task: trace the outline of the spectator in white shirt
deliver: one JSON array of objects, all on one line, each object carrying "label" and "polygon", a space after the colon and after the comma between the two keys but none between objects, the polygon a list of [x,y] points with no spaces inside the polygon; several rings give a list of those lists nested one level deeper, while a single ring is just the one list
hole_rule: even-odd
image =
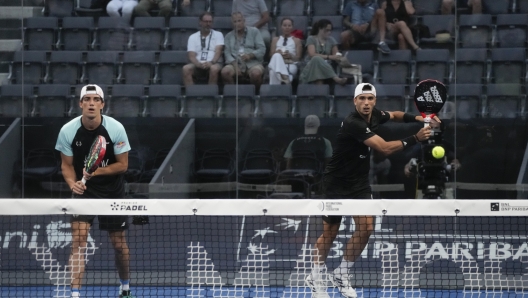
[{"label": "spectator in white shirt", "polygon": [[221,65],[224,43],[224,38],[221,32],[212,29],[213,17],[211,13],[207,12],[201,14],[199,18],[200,30],[189,37],[187,48],[189,64],[185,65],[183,68],[183,78],[185,86],[194,85],[194,78],[200,77],[207,78],[208,76],[208,84],[217,84],[219,73],[222,68],[222,63]]}]

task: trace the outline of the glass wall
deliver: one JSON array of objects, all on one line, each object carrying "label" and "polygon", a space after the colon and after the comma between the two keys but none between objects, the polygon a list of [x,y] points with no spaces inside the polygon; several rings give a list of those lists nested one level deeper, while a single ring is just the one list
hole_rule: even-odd
[{"label": "glass wall", "polygon": [[[97,124],[99,106],[112,151],[122,152],[129,144],[128,169],[124,175],[126,196],[140,198],[322,198],[322,175],[335,147],[342,122],[350,121],[356,84],[363,82],[374,84],[377,93],[376,108],[383,111],[400,111],[419,116],[414,100],[415,85],[425,79],[439,80],[446,86],[445,104],[438,114],[442,124],[436,127],[436,144],[445,148],[445,157],[431,158],[431,147],[419,145],[387,156],[370,150],[370,172],[369,178],[375,198],[411,198],[424,196],[419,188],[437,187],[428,197],[467,199],[501,199],[524,198],[526,131],[526,4],[520,0],[483,0],[459,1],[424,0],[402,1],[406,14],[382,1],[271,0],[250,2],[225,0],[165,0],[155,3],[146,0],[117,2],[81,0],[3,1],[1,40],[0,135],[0,196],[6,198],[70,198],[72,186],[64,181],[61,155],[83,147],[75,129],[94,128],[77,118],[83,113]],[[374,132],[388,142],[415,135],[424,124],[388,122]],[[82,88],[88,84],[97,84],[102,103],[80,101]],[[351,12],[376,5],[371,20],[358,20]],[[122,124],[128,138],[117,137],[111,117]],[[67,148],[57,147],[60,130],[71,121],[61,137]]]}]

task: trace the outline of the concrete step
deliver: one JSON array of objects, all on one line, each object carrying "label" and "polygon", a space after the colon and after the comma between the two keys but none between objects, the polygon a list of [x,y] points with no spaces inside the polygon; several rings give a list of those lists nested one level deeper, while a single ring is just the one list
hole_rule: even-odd
[{"label": "concrete step", "polygon": [[0,41],[0,52],[13,52],[22,49],[22,43],[21,39],[6,39]]},{"label": "concrete step", "polygon": [[21,29],[22,25],[22,20],[20,19],[0,19],[0,39],[21,39],[22,37],[22,33]]},{"label": "concrete step", "polygon": [[3,0],[1,1],[0,2],[0,6],[19,6],[17,7],[26,6],[44,6],[44,1],[42,0]]},{"label": "concrete step", "polygon": [[5,6],[0,9],[0,19],[11,19],[16,18],[20,19],[23,18],[27,18],[39,16],[42,16],[43,7],[38,7],[32,6],[28,7],[14,6]]}]

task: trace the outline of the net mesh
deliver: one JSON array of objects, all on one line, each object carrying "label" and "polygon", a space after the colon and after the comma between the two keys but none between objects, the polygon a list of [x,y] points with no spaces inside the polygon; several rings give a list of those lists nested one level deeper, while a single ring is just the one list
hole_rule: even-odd
[{"label": "net mesh", "polygon": [[131,217],[148,214],[150,224],[129,226],[126,237],[130,260],[130,288],[134,297],[343,297],[332,277],[342,259],[347,241],[358,228],[352,216],[344,217],[320,275],[327,296],[314,295],[304,279],[312,272],[316,241],[323,229],[322,215],[357,215],[372,214],[374,218],[374,230],[367,245],[349,271],[349,282],[359,297],[528,297],[528,243],[526,233],[528,204],[524,201],[398,200],[322,200],[73,200],[5,200],[0,217],[1,273],[0,297],[70,297],[73,278],[82,271],[80,297],[119,297],[120,276],[118,270],[121,250],[115,250],[107,232],[99,230],[97,218],[87,234],[86,244],[72,251],[73,236],[70,221],[71,214],[127,215]]}]

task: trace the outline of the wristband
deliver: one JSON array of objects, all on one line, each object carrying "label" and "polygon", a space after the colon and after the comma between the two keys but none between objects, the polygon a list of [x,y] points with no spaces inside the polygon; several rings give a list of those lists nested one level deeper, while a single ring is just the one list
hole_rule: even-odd
[{"label": "wristband", "polygon": [[414,122],[418,122],[418,120],[416,120],[416,116],[406,113],[405,112],[403,116],[403,120],[405,123]]},{"label": "wristband", "polygon": [[404,150],[417,144],[417,137],[415,135],[411,135],[413,136],[410,136],[400,140],[401,141],[403,146],[403,150]]}]

